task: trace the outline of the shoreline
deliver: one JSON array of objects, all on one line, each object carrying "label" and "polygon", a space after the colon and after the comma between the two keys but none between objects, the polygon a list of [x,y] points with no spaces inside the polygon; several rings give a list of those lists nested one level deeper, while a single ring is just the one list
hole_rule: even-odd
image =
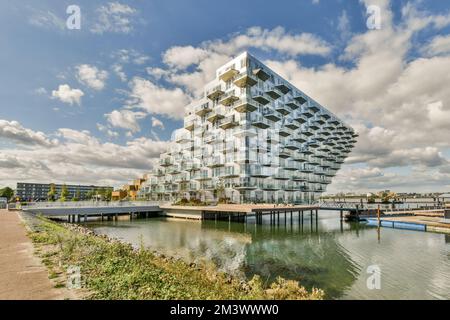
[{"label": "shoreline", "polygon": [[286,280],[280,278],[269,286],[264,287],[260,278],[256,276],[248,282],[217,271],[214,265],[206,263],[202,265],[189,264],[179,259],[172,258],[149,250],[141,245],[138,249],[120,240],[97,234],[93,231],[80,225],[62,224],[38,217],[33,217],[37,222],[30,236],[33,240],[36,246],[46,249],[48,259],[46,264],[51,272],[64,272],[64,268],[71,264],[80,267],[83,287],[87,292],[86,299],[201,299],[215,299],[220,300],[235,299],[242,300],[265,299],[324,299],[324,292],[315,288],[309,292],[296,281]]}]

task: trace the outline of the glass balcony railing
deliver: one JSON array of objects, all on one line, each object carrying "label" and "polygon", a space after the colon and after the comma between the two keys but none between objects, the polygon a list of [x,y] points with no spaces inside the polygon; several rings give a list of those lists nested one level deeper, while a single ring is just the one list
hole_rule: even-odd
[{"label": "glass balcony railing", "polygon": [[223,90],[221,85],[218,85],[210,89],[206,92],[206,97],[212,100],[214,100],[218,98],[222,95],[224,94],[224,90]]},{"label": "glass balcony railing", "polygon": [[252,100],[254,99],[248,98],[240,98],[234,105],[234,109],[238,112],[243,113],[252,112],[256,110],[257,110],[257,105],[255,101]]},{"label": "glass balcony railing", "polygon": [[255,86],[253,85],[257,84],[257,80],[255,76],[247,72],[243,72],[235,77],[234,80],[234,84],[239,87],[242,87],[240,88]]},{"label": "glass balcony railing", "polygon": [[219,74],[219,79],[225,82],[226,82],[230,80],[236,76],[239,72],[236,68],[234,64],[226,68],[221,72]]},{"label": "glass balcony railing", "polygon": [[239,98],[237,94],[236,95],[235,90],[232,90],[228,92],[221,96],[221,98],[219,101],[219,103],[226,106],[230,106],[234,104],[235,102],[239,100]]}]

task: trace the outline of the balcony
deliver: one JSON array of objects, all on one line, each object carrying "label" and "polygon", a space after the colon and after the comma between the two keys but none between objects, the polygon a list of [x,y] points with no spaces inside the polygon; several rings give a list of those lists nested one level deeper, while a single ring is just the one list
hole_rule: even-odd
[{"label": "balcony", "polygon": [[220,128],[225,129],[227,129],[235,127],[239,125],[239,122],[236,120],[235,115],[232,115],[220,120],[219,124]]},{"label": "balcony", "polygon": [[200,172],[196,174],[195,174],[193,178],[195,179],[193,180],[203,181],[212,179],[211,174],[210,176],[209,172]]},{"label": "balcony", "polygon": [[297,132],[293,137],[292,139],[295,141],[300,142],[298,143],[303,143],[307,141],[308,139],[309,138],[305,135],[301,133]]},{"label": "balcony", "polygon": [[203,116],[212,111],[212,109],[209,104],[210,103],[206,103],[196,107],[195,109],[195,113],[200,116]]},{"label": "balcony", "polygon": [[279,122],[277,121],[281,120],[281,116],[279,115],[277,111],[274,110],[269,108],[265,108],[262,113],[264,117],[274,122]]},{"label": "balcony", "polygon": [[302,105],[307,102],[307,99],[303,94],[297,93],[298,94],[294,95],[293,99],[294,99],[301,105]]},{"label": "balcony", "polygon": [[282,95],[282,93],[276,88],[274,87],[272,87],[267,90],[266,91],[266,92],[271,98],[275,100],[281,97]]},{"label": "balcony", "polygon": [[285,126],[289,128],[290,129],[294,130],[299,128],[299,125],[295,123],[293,119],[292,118],[290,119],[286,119],[285,124]]},{"label": "balcony", "polygon": [[256,129],[252,127],[247,127],[241,126],[237,131],[233,133],[234,136],[239,137],[247,137],[245,136],[253,137],[257,135]]},{"label": "balcony", "polygon": [[286,127],[280,127],[282,128],[278,129],[277,134],[278,132],[279,136],[283,137],[287,137],[293,134],[292,130]]},{"label": "balcony", "polygon": [[225,171],[222,177],[227,178],[232,178],[239,177],[240,173],[239,169],[238,169],[234,167],[225,167]]},{"label": "balcony", "polygon": [[157,170],[156,170],[153,172],[154,176],[159,177],[161,177],[165,175],[165,171],[160,169],[159,169]]},{"label": "balcony", "polygon": [[225,108],[217,108],[207,117],[207,121],[213,123],[219,120],[224,118],[226,116],[224,115],[226,111]]},{"label": "balcony", "polygon": [[257,84],[257,79],[252,75],[246,72],[244,72],[235,77],[234,84],[239,87],[241,88],[255,86],[253,85]]},{"label": "balcony", "polygon": [[314,122],[310,122],[309,124],[309,128],[314,130],[318,130],[320,127],[318,124]]},{"label": "balcony", "polygon": [[273,179],[280,180],[289,180],[290,178],[288,174],[282,170],[279,170],[278,172],[273,175]]},{"label": "balcony", "polygon": [[299,173],[298,172],[293,174],[292,179],[294,181],[306,182],[307,180],[307,178],[305,174]]},{"label": "balcony", "polygon": [[265,182],[264,182],[259,185],[259,188],[264,190],[267,191],[275,191],[280,190],[280,188],[277,184]]},{"label": "balcony", "polygon": [[270,103],[270,99],[265,93],[261,91],[256,91],[253,96],[253,100],[254,100],[258,102],[263,105]]},{"label": "balcony", "polygon": [[307,146],[311,148],[318,148],[320,146],[317,140],[313,139],[311,139],[308,143],[307,141]]},{"label": "balcony", "polygon": [[277,103],[275,107],[275,110],[284,115],[288,115],[290,112],[285,105],[286,104],[281,103]]},{"label": "balcony", "polygon": [[219,103],[226,106],[230,106],[240,98],[235,94],[235,90],[232,90],[221,96]]},{"label": "balcony", "polygon": [[292,150],[296,150],[300,149],[300,144],[292,139],[290,139],[285,143],[285,147],[288,149]]},{"label": "balcony", "polygon": [[300,168],[300,164],[293,160],[286,160],[282,166],[285,170],[293,171],[294,170],[298,170]]},{"label": "balcony", "polygon": [[221,85],[218,85],[211,89],[206,92],[206,97],[210,99],[211,100],[215,100],[219,98],[220,96],[224,94],[224,90],[223,90]]},{"label": "balcony", "polygon": [[173,160],[170,158],[164,158],[160,159],[160,165],[164,167],[170,166],[173,165]]},{"label": "balcony", "polygon": [[292,158],[294,159],[292,160],[302,163],[307,162],[307,156],[301,153],[297,152],[296,152]]},{"label": "balcony", "polygon": [[313,104],[310,106],[310,110],[314,113],[318,113],[316,112],[320,111],[320,109],[317,105]]},{"label": "balcony", "polygon": [[270,126],[270,125],[267,120],[267,119],[262,116],[254,114],[252,114],[251,121],[253,126],[263,129],[269,128]]},{"label": "balcony", "polygon": [[305,107],[302,107],[302,115],[309,119],[310,118],[314,117],[313,116],[313,113],[311,112],[309,108]]},{"label": "balcony", "polygon": [[285,104],[287,106],[293,110],[298,109],[300,106],[295,100],[291,100]]},{"label": "balcony", "polygon": [[283,190],[288,191],[297,191],[301,189],[301,186],[295,183],[293,183],[289,182],[291,183],[286,183],[282,188]]},{"label": "balcony", "polygon": [[290,87],[285,84],[282,83],[280,84],[275,85],[276,88],[284,94],[286,94],[291,91]]},{"label": "balcony", "polygon": [[254,102],[250,99],[248,99],[244,98],[239,100],[234,107],[234,108],[237,112],[242,113],[252,112],[258,109]]},{"label": "balcony", "polygon": [[285,159],[290,158],[292,154],[292,150],[291,150],[287,148],[281,148],[279,152],[279,157]]},{"label": "balcony", "polygon": [[267,167],[261,167],[257,166],[253,168],[251,168],[250,173],[250,174],[252,177],[263,178],[269,177],[270,175]]},{"label": "balcony", "polygon": [[238,73],[239,75],[239,71],[235,69],[235,65],[232,65],[228,67],[220,74],[219,75],[219,79],[225,82],[229,81],[230,80],[236,76]]},{"label": "balcony", "polygon": [[233,187],[234,188],[240,190],[252,190],[257,189],[257,185],[255,182],[248,178],[243,178],[245,179],[240,179],[239,182],[234,184]]},{"label": "balcony", "polygon": [[265,70],[262,68],[257,68],[253,70],[253,74],[257,76],[257,77],[263,81],[265,81],[269,79],[270,78],[270,74]]},{"label": "balcony", "polygon": [[192,131],[194,130],[197,123],[198,122],[195,119],[191,120],[185,121],[184,128],[187,130]]},{"label": "balcony", "polygon": [[299,113],[298,111],[294,113],[293,118],[296,121],[300,124],[303,124],[307,122],[307,118],[300,112]]},{"label": "balcony", "polygon": [[305,173],[312,173],[314,170],[314,168],[310,166],[306,165],[305,165],[301,167],[300,170],[301,171]]},{"label": "balcony", "polygon": [[225,162],[225,158],[222,156],[215,157],[209,158],[206,162],[206,166],[210,168],[215,168],[224,166]]}]

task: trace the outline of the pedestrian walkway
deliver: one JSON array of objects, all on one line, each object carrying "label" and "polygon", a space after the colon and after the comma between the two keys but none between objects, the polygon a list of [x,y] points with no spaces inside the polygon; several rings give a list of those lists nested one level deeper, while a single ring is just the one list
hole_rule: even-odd
[{"label": "pedestrian walkway", "polygon": [[45,266],[41,263],[40,259],[33,254],[34,250],[33,245],[26,233],[26,229],[21,220],[18,213],[0,209],[0,300],[12,300],[21,299],[43,300],[71,298],[70,292],[64,288],[59,289],[55,288],[55,283],[48,278],[48,272]]}]

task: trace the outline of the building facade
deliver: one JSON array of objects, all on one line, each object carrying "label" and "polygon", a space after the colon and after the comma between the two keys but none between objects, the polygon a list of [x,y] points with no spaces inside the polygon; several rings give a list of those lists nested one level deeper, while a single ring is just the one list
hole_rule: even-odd
[{"label": "building facade", "polygon": [[[48,199],[48,194],[50,190],[52,184],[36,183],[28,183],[18,182],[16,190],[16,197],[23,201],[44,201]],[[86,185],[66,185],[67,190],[69,194],[66,200],[70,200],[74,197],[79,196],[79,200],[88,200],[88,194],[93,191],[99,190],[112,191],[113,187],[104,186]],[[56,193],[55,199],[60,199],[61,193],[63,186],[62,184],[54,184]]]},{"label": "building facade", "polygon": [[357,133],[325,108],[281,77],[251,55],[245,52],[217,70],[215,79],[204,87],[204,96],[185,107],[184,127],[173,132],[171,149],[160,156],[160,162],[149,175],[140,192],[141,197],[153,200],[175,201],[183,198],[188,199],[196,198],[206,202],[225,201],[236,203],[311,203],[324,191],[355,144]]}]

